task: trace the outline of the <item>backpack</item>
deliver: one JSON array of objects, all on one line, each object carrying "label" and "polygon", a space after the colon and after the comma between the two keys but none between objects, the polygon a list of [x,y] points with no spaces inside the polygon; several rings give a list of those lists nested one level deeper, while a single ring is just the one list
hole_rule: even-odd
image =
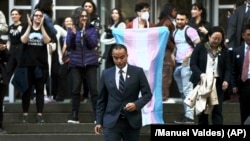
[{"label": "backpack", "polygon": [[[185,39],[188,44],[193,48],[195,47],[194,44],[190,38],[187,34],[187,29],[190,27],[188,26],[186,27],[184,33],[185,31]],[[173,38],[174,38],[178,29],[174,32]]]}]

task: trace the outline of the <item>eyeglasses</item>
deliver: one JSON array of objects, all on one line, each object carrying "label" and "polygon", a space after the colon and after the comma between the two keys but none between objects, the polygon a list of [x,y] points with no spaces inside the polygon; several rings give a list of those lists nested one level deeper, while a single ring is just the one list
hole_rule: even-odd
[{"label": "eyeglasses", "polygon": [[86,18],[89,16],[85,15],[81,15],[81,18],[87,17]]},{"label": "eyeglasses", "polygon": [[43,15],[35,14],[34,17],[43,17]]}]

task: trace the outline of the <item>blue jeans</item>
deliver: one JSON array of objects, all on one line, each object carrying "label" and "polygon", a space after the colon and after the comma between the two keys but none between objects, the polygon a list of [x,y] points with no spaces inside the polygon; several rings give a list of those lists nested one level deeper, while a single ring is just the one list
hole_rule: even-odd
[{"label": "blue jeans", "polygon": [[194,108],[190,108],[189,106],[184,103],[184,99],[189,95],[193,88],[193,84],[190,82],[190,78],[192,73],[189,65],[185,66],[179,65],[177,65],[174,71],[174,78],[176,82],[179,92],[180,92],[183,103],[184,111],[185,112],[184,116],[191,119],[194,119]]}]

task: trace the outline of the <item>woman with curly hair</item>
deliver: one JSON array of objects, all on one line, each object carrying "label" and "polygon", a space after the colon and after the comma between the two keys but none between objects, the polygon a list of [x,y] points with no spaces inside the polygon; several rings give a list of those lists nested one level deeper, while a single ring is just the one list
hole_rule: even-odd
[{"label": "woman with curly hair", "polygon": [[[78,117],[80,104],[80,95],[82,84],[86,82],[89,89],[93,110],[95,114],[96,109],[97,95],[98,97],[97,86],[97,70],[99,66],[98,60],[98,56],[95,49],[98,43],[98,34],[95,27],[90,23],[90,16],[88,12],[84,8],[78,7],[74,12],[72,17],[74,25],[68,29],[66,39],[66,43],[67,49],[71,51],[70,60],[68,65],[70,73],[72,86],[71,95],[72,93],[72,117],[68,121],[68,123],[74,123],[76,124],[80,122]],[[86,81],[83,80],[86,79]]]}]

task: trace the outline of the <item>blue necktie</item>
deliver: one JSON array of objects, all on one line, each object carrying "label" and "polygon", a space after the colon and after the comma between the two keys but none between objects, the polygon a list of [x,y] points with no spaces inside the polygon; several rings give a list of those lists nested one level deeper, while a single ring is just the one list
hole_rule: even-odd
[{"label": "blue necktie", "polygon": [[124,89],[125,83],[123,76],[123,70],[120,70],[119,73],[120,73],[119,84],[119,90],[122,95],[124,93]]}]

